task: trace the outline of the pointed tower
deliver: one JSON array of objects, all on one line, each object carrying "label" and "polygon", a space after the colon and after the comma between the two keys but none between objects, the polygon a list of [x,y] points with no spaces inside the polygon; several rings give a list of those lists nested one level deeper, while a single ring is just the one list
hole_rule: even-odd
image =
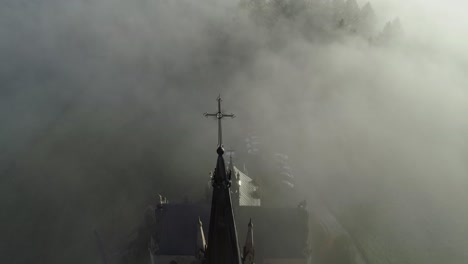
[{"label": "pointed tower", "polygon": [[231,184],[231,175],[226,173],[226,168],[223,156],[224,152],[222,145],[222,131],[221,120],[225,117],[235,117],[232,114],[228,115],[221,112],[221,98],[218,96],[218,112],[214,114],[205,114],[206,117],[212,116],[217,118],[218,122],[218,145],[217,152],[218,156],[215,170],[212,179],[212,183],[213,189],[208,240],[208,244],[205,259],[207,264],[240,264],[241,262],[237,234],[232,205],[230,188]]},{"label": "pointed tower", "polygon": [[248,225],[248,230],[245,244],[243,250],[243,264],[254,264],[255,251],[254,247],[253,232],[253,226],[252,219],[250,219],[250,221]]},{"label": "pointed tower", "polygon": [[201,219],[199,217],[198,222],[197,234],[196,253],[196,258],[201,261],[202,260],[204,259],[206,250],[207,247],[203,229],[203,227]]},{"label": "pointed tower", "polygon": [[213,191],[211,209],[210,222],[208,238],[208,244],[206,258],[208,264],[239,264],[241,263],[238,243],[237,232],[235,224],[231,199],[230,186],[231,184],[230,177],[226,174],[224,158],[223,157],[224,151],[221,146],[217,149],[218,157],[216,168],[212,179]]}]

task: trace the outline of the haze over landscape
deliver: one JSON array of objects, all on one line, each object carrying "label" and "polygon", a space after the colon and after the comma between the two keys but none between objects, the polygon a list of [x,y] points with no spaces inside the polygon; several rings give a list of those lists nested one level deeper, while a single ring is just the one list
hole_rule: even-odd
[{"label": "haze over landscape", "polygon": [[[203,194],[208,172],[215,166],[216,128],[214,122],[203,117],[201,113],[215,111],[217,94],[222,94],[226,112],[235,112],[238,118],[225,123],[225,142],[228,147],[249,134],[256,134],[266,138],[268,144],[290,156],[305,196],[310,200],[321,199],[345,222],[344,226],[370,240],[377,253],[369,255],[373,263],[463,263],[466,258],[468,219],[467,201],[468,173],[468,49],[468,20],[464,12],[468,7],[466,1],[376,0],[371,2],[376,18],[373,29],[362,33],[344,22],[329,20],[323,10],[297,8],[278,13],[233,1],[173,1],[151,0],[44,1],[8,0],[0,3],[0,165],[1,221],[0,258],[6,263],[100,263],[93,233],[97,229],[110,244],[123,238],[139,223],[146,205],[162,193],[175,200],[181,199],[182,193],[195,200]],[[400,21],[402,29],[393,37],[385,34],[388,21]],[[367,3],[358,1],[360,8]]]}]

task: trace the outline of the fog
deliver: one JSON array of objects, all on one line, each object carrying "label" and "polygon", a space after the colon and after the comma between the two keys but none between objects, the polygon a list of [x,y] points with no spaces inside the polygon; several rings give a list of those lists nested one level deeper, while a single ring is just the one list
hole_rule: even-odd
[{"label": "fog", "polygon": [[233,146],[249,133],[261,134],[273,148],[289,154],[307,200],[320,199],[347,223],[346,228],[359,231],[363,236],[373,237],[383,263],[461,263],[466,259],[468,214],[466,204],[467,168],[468,54],[468,21],[464,13],[468,5],[460,0],[440,1],[409,0],[405,1],[374,0],[372,4],[377,15],[376,34],[383,30],[386,22],[399,16],[404,34],[389,43],[371,44],[367,39],[337,31],[326,33],[313,28],[303,35],[300,18],[293,22],[281,19],[271,28],[256,24],[238,2],[206,0],[201,2],[147,0],[135,1],[6,1],[0,2],[0,147],[1,238],[0,257],[6,263],[99,263],[93,231],[98,230],[108,244],[120,241],[138,225],[146,205],[162,192],[175,201],[185,194],[195,200],[203,193],[208,174],[215,162],[216,124],[201,114],[216,110],[216,96],[222,94],[226,112],[235,112],[238,118],[225,122],[225,145]]}]

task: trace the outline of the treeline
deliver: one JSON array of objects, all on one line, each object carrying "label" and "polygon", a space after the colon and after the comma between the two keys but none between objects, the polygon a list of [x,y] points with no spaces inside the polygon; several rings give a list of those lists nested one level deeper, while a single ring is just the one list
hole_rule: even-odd
[{"label": "treeline", "polygon": [[333,40],[340,36],[344,33],[361,37],[366,39],[375,44],[382,44],[390,41],[400,36],[402,32],[402,27],[399,18],[387,23],[383,29],[379,29],[377,16],[370,2],[361,7],[355,0],[252,0],[240,0],[240,8],[246,11],[251,19],[257,24],[271,29],[278,27],[287,26],[289,30],[298,31],[311,40],[323,39]]}]

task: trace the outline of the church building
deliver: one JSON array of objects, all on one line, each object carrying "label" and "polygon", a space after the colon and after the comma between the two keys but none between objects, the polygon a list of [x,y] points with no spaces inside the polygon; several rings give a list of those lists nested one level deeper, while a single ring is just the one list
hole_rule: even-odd
[{"label": "church building", "polygon": [[[311,252],[309,242],[309,214],[304,202],[297,203],[293,206],[275,206],[275,202],[264,202],[261,193],[261,188],[256,181],[258,177],[251,175],[235,166],[231,154],[227,165],[224,158],[225,151],[222,142],[221,120],[225,117],[235,117],[231,115],[226,115],[221,110],[221,98],[218,98],[218,111],[214,114],[204,114],[216,117],[218,121],[218,144],[216,165],[210,180],[211,201],[194,203],[186,201],[179,203],[171,203],[165,198],[159,195],[159,201],[154,206],[150,206],[145,215],[145,222],[138,233],[138,237],[131,243],[127,250],[116,263],[129,264],[149,263],[154,264],[296,264],[306,264],[311,262]],[[291,188],[292,184],[288,182],[287,188]],[[283,177],[291,178],[291,174]]]}]

